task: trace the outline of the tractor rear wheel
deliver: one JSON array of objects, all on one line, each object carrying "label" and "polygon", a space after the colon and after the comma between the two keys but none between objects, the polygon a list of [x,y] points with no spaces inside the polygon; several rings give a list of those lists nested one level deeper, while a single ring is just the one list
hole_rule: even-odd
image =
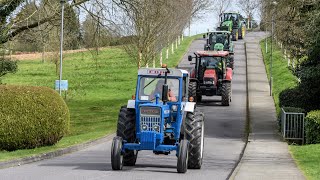
[{"label": "tractor rear wheel", "polygon": [[115,170],[121,170],[123,166],[123,162],[122,147],[122,143],[123,139],[121,137],[117,136],[113,138],[111,150],[111,161],[112,169]]},{"label": "tractor rear wheel", "polygon": [[180,173],[185,173],[187,171],[188,165],[188,150],[189,144],[188,140],[183,139],[182,141],[181,139],[179,146],[179,150],[177,164],[177,172]]},{"label": "tractor rear wheel", "polygon": [[202,98],[201,99],[201,94],[197,94],[197,82],[190,82],[189,85],[188,91],[189,97],[193,97],[194,98],[194,102],[200,102]]},{"label": "tractor rear wheel", "polygon": [[238,39],[243,39],[243,29],[242,31],[243,27],[241,27],[238,31],[239,35]]},{"label": "tractor rear wheel", "polygon": [[[122,106],[119,113],[117,129],[117,136],[121,137],[129,143],[133,143],[135,140],[136,133],[135,128],[135,110],[133,109],[129,109],[125,106]],[[125,150],[125,152],[123,154],[123,165],[128,166],[133,166],[135,165],[138,153],[138,151],[132,150]]]},{"label": "tractor rear wheel", "polygon": [[185,123],[185,133],[186,139],[190,141],[189,150],[189,155],[188,168],[193,169],[200,169],[202,165],[203,154],[204,142],[204,117],[203,113],[195,111],[197,112],[194,113],[188,112],[186,116]]},{"label": "tractor rear wheel", "polygon": [[228,82],[224,82],[222,85],[221,93],[222,97],[222,105],[225,106],[229,106],[231,99],[231,82],[227,81]]}]

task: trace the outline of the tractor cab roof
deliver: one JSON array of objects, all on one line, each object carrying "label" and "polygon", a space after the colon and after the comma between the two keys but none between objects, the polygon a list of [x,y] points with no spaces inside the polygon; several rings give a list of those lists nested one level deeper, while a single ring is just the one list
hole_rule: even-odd
[{"label": "tractor cab roof", "polygon": [[229,31],[211,31],[213,32],[208,32],[210,35],[210,33],[215,34],[231,34],[231,32]]},{"label": "tractor cab roof", "polygon": [[[138,71],[138,75],[154,76],[158,76],[160,73],[162,78],[162,76],[165,76],[166,68],[140,68]],[[169,77],[182,77],[185,75],[183,74],[188,74],[188,71],[180,69],[170,68],[168,68],[170,71],[171,72],[166,75]]]},{"label": "tractor cab roof", "polygon": [[240,14],[240,13],[235,11],[231,11],[229,12],[225,12],[221,14]]},{"label": "tractor cab roof", "polygon": [[195,53],[199,56],[205,56],[220,57],[225,57],[229,55],[229,52],[227,51],[198,51]]}]

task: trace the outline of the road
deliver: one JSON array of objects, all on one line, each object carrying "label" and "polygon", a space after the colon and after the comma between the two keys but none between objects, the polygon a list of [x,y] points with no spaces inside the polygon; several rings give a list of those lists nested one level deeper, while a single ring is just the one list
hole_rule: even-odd
[{"label": "road", "polygon": [[[201,170],[190,170],[185,174],[180,174],[176,173],[176,158],[173,152],[170,156],[158,155],[154,155],[147,151],[139,152],[138,160],[135,167],[126,167],[121,171],[112,171],[110,161],[110,155],[111,141],[96,145],[74,153],[51,159],[15,167],[0,170],[0,179],[16,180],[33,179],[31,180],[44,179],[60,180],[83,179],[126,180],[175,179],[193,180],[210,179],[227,179],[237,162],[244,146],[244,134],[246,118],[246,68],[244,42],[239,41],[235,43],[235,69],[232,87],[233,92],[231,105],[228,107],[223,107],[215,98],[204,98],[204,102],[197,106],[205,115],[205,141],[203,165]],[[179,66],[183,68],[188,67],[190,63],[186,61],[187,54],[193,54],[194,51],[203,49],[205,40],[201,39],[193,42],[189,50],[184,59]]]}]

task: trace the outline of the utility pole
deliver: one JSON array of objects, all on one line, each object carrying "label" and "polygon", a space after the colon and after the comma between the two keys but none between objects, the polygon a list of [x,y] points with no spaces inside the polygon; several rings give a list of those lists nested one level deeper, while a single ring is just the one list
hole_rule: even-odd
[{"label": "utility pole", "polygon": [[61,89],[62,73],[62,67],[63,51],[63,39],[64,23],[64,8],[65,0],[62,0],[60,1],[61,5],[61,25],[60,40],[60,67],[59,82],[59,93],[61,96]]}]

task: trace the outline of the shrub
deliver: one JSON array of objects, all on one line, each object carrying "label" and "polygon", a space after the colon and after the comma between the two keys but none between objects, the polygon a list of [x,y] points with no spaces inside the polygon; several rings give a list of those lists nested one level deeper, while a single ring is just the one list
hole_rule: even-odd
[{"label": "shrub", "polygon": [[17,70],[17,62],[15,61],[7,60],[9,59],[0,58],[0,77],[6,75],[8,73],[15,73]]},{"label": "shrub", "polygon": [[320,143],[320,110],[315,110],[317,111],[313,111],[309,112],[305,119],[305,126],[306,140],[306,144],[313,144]]},{"label": "shrub", "polygon": [[292,107],[303,108],[303,104],[302,93],[298,88],[297,86],[296,88],[288,89],[283,90],[279,95],[279,106],[282,107]]},{"label": "shrub", "polygon": [[280,107],[284,106],[297,107],[304,109],[309,112],[310,111],[320,109],[320,85],[319,87],[320,81],[320,65],[313,67],[306,67],[302,68],[300,74],[299,74],[301,81],[301,83],[295,88],[291,89],[287,89],[281,92],[279,96],[280,106]]},{"label": "shrub", "polygon": [[63,99],[59,95],[58,93],[53,90],[46,87],[18,86],[10,86],[0,85],[0,150],[5,150],[9,151],[21,149],[33,148],[48,145],[52,145],[59,141],[69,130],[70,116],[68,108]]}]

